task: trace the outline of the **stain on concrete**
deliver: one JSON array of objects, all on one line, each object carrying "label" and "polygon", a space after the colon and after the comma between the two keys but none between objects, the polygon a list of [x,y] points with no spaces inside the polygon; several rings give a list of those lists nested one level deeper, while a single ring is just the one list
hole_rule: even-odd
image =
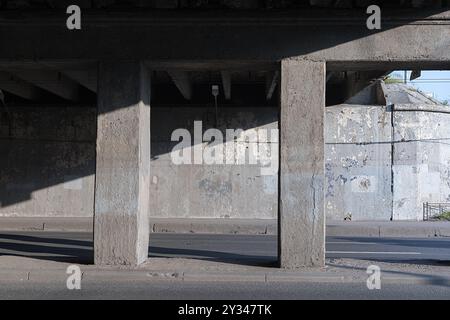
[{"label": "stain on concrete", "polygon": [[202,191],[206,192],[207,195],[215,197],[221,196],[225,196],[229,195],[232,191],[232,184],[228,181],[215,181],[208,179],[204,179],[199,182],[199,187]]}]

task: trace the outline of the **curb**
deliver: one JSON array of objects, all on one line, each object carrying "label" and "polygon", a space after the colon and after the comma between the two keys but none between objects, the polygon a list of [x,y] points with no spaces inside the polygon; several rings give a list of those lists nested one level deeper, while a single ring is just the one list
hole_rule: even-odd
[{"label": "curb", "polygon": [[[151,233],[179,233],[202,234],[232,234],[255,235],[277,235],[277,220],[268,219],[168,219],[154,218],[150,220]],[[363,221],[343,222],[329,221],[326,227],[326,236],[379,237],[416,237],[420,238],[441,237],[450,237],[450,222],[409,222],[397,221],[375,222]],[[36,218],[0,217],[0,231],[42,231],[65,232],[93,232],[93,218],[68,218],[54,217]]]},{"label": "curb", "polygon": [[341,236],[366,237],[413,237],[422,238],[445,237],[450,237],[450,222],[409,222],[405,221],[389,222],[361,222],[334,222],[327,225],[327,236]]},{"label": "curb", "polygon": [[[282,272],[278,271],[270,272],[232,272],[228,271],[218,272],[205,271],[207,272],[189,271],[184,272],[170,271],[128,270],[100,270],[86,270],[82,272],[82,281],[96,281],[100,282],[121,281],[171,281],[194,282],[258,282],[262,283],[285,282],[312,283],[358,283],[365,284],[367,280],[366,274],[352,275],[348,273],[293,272],[291,271]],[[52,270],[37,270],[25,271],[9,269],[0,271],[0,283],[13,282],[60,282],[65,285],[68,275],[64,269]],[[384,274],[382,277],[382,283],[391,284],[427,284],[439,282],[442,285],[450,286],[450,274],[436,276],[431,274],[420,274],[400,276],[395,274],[394,275]]]},{"label": "curb", "polygon": [[68,218],[54,217],[38,217],[34,218],[30,217],[0,217],[0,231],[58,231],[65,232],[63,231],[82,232],[93,232],[93,218],[86,218],[72,217]]},{"label": "curb", "polygon": [[150,230],[155,233],[173,233],[222,234],[273,235],[277,235],[277,221],[272,219],[152,219],[151,228]]}]

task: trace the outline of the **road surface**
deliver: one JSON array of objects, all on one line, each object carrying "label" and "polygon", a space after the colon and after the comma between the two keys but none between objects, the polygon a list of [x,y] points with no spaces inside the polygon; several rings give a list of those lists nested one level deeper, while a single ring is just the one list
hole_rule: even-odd
[{"label": "road surface", "polygon": [[289,300],[294,299],[437,299],[450,299],[450,287],[441,285],[395,284],[382,285],[381,290],[368,290],[364,283],[296,283],[282,282],[276,283],[238,282],[178,282],[174,281],[146,282],[112,282],[88,283],[83,282],[81,290],[67,290],[64,283],[29,283],[0,285],[0,299],[118,299],[122,300],[129,299],[202,300],[213,300],[217,299],[228,300],[263,300],[268,299],[272,300],[283,299]]},{"label": "road surface", "polygon": [[[270,265],[275,263],[277,258],[277,236],[259,235],[218,235],[161,233],[163,234],[151,234],[150,241],[149,256],[166,257],[183,257],[215,261],[230,262],[235,262],[252,265]],[[384,238],[326,237],[326,258],[350,258],[380,261],[400,261],[407,262],[412,261],[428,263],[432,261],[445,263],[450,261],[450,238]],[[88,233],[64,232],[37,232],[0,232],[0,255],[11,255],[32,257],[57,261],[80,263],[91,263],[93,252],[92,234]]]},{"label": "road surface", "polygon": [[[282,281],[263,282],[253,281],[179,281],[175,280],[121,281],[116,278],[101,281],[97,279],[83,280],[81,290],[68,290],[65,281],[41,282],[26,281],[20,282],[0,282],[0,299],[192,299],[222,299],[229,300],[254,299],[258,300],[269,299],[450,299],[450,280],[445,280],[436,273],[436,277],[422,283],[382,283],[381,290],[368,290],[365,281],[340,283],[313,281],[296,282]],[[277,241],[275,236],[175,234],[151,234],[150,239],[150,257],[179,257],[252,266],[271,266],[276,264]],[[357,261],[378,261],[395,265],[414,264],[419,268],[435,265],[450,271],[450,239],[444,238],[415,239],[409,238],[376,238],[326,237],[327,262],[329,266],[333,264],[335,259],[353,259]],[[87,233],[59,232],[0,232],[0,256],[32,257],[41,260],[58,261],[82,264],[92,264],[92,235]],[[409,270],[398,274],[412,274]],[[358,271],[364,274],[365,269]]]}]

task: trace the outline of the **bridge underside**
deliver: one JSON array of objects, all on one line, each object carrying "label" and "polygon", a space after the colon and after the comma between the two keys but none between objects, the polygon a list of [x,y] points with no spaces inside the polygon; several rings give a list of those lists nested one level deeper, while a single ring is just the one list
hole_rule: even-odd
[{"label": "bridge underside", "polygon": [[261,84],[264,101],[279,108],[279,165],[278,180],[279,258],[281,267],[324,266],[325,257],[324,180],[324,117],[327,82],[338,84],[349,79],[342,77],[341,71],[349,71],[361,87],[394,69],[450,69],[450,11],[441,6],[421,10],[391,10],[383,15],[382,30],[367,30],[363,11],[287,11],[247,11],[236,13],[169,11],[113,11],[105,13],[100,10],[89,9],[83,14],[82,29],[78,31],[67,31],[63,14],[52,12],[47,13],[0,11],[0,88],[9,100],[20,99],[38,104],[46,99],[76,104],[97,101],[97,133],[96,138],[94,242],[95,263],[109,265],[137,265],[148,258],[148,222],[151,205],[151,127],[150,112],[155,101],[151,88],[171,85],[178,90],[180,99],[188,101],[196,99],[192,89],[196,84],[193,73],[215,73],[226,99],[234,95],[232,81],[242,81],[251,70],[254,74],[254,81]]}]

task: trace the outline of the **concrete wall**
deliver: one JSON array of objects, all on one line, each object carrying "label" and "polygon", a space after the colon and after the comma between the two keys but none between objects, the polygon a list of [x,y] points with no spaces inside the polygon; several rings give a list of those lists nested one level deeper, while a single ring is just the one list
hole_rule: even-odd
[{"label": "concrete wall", "polygon": [[390,114],[385,107],[360,105],[339,105],[326,108],[325,145],[326,174],[325,191],[325,208],[327,219],[340,220],[347,218],[354,220],[389,220],[392,211],[391,174],[391,135]]},{"label": "concrete wall", "polygon": [[[6,113],[2,113],[0,131],[0,216],[93,216],[95,160],[96,108],[41,107],[11,108],[12,120],[8,120]],[[188,129],[194,138],[193,127],[194,121],[203,120],[203,131],[215,126],[214,108],[198,108],[152,108],[151,178],[151,217],[231,218],[261,218],[274,219],[277,215],[278,174],[262,175],[260,165],[239,164],[238,156],[245,154],[252,144],[261,150],[269,150],[270,143],[237,139],[226,143],[233,144],[238,152],[233,165],[176,165],[171,162],[170,152],[177,143],[171,141],[171,133],[178,128]],[[225,134],[225,129],[245,129],[244,134],[250,130],[277,129],[277,108],[228,108],[219,110],[218,127]]]},{"label": "concrete wall", "polygon": [[[239,158],[252,147],[256,147],[260,150],[268,150],[270,143],[239,139],[226,142],[227,146],[233,144],[236,151],[232,164],[218,165],[184,164],[176,165],[171,162],[170,152],[177,143],[170,141],[172,132],[178,128],[184,128],[189,130],[193,140],[194,136],[193,126],[195,121],[201,120],[203,124],[203,132],[209,128],[215,127],[215,117],[214,108],[193,108],[182,107],[178,108],[152,108],[152,128],[151,195],[151,215],[157,217],[226,218],[249,218],[272,219],[277,217],[278,174],[262,175],[260,164],[239,164]],[[253,130],[257,132],[262,129],[277,129],[277,108],[221,108],[219,112],[218,127],[225,137],[225,129],[234,129]],[[208,145],[204,141],[203,146]]]},{"label": "concrete wall", "polygon": [[422,207],[424,202],[450,202],[450,147],[448,143],[450,136],[450,110],[435,107],[416,105],[396,105],[393,119],[394,129],[394,159],[393,172],[394,176],[393,209],[393,220],[400,220],[409,219],[416,220],[422,220]]},{"label": "concrete wall", "polygon": [[[342,220],[347,217],[356,220],[411,220],[422,219],[422,202],[450,202],[450,116],[446,109],[420,105],[396,105],[393,113],[384,106],[343,104],[326,108],[325,127],[325,209],[328,220]],[[96,108],[55,107],[10,107],[10,120],[5,112],[0,115],[0,216],[93,216],[96,116]],[[228,165],[174,165],[169,153],[178,142],[170,141],[173,130],[180,128],[188,129],[193,137],[193,121],[203,120],[203,131],[215,126],[214,107],[154,107],[152,111],[151,176],[151,216],[165,218],[245,218],[276,219],[277,213],[278,175],[261,175],[261,165],[238,164]],[[277,129],[278,112],[276,108],[221,108],[219,112],[218,127],[223,133],[225,129]],[[246,152],[255,144],[261,149],[268,149],[271,144],[239,140],[226,142],[235,146],[239,152]]]},{"label": "concrete wall", "polygon": [[450,111],[438,105],[418,105],[408,104],[391,106],[343,105],[328,107],[326,119],[326,214],[328,220],[341,220],[345,219],[358,220],[422,220],[422,207],[424,202],[450,202],[450,181],[449,177],[450,165],[450,149],[448,142],[450,135]]},{"label": "concrete wall", "polygon": [[1,112],[0,125],[0,216],[91,216],[93,211],[95,160],[96,118],[96,110],[92,108],[80,107],[80,108],[60,106],[40,107],[10,107],[9,117],[7,112]]}]

